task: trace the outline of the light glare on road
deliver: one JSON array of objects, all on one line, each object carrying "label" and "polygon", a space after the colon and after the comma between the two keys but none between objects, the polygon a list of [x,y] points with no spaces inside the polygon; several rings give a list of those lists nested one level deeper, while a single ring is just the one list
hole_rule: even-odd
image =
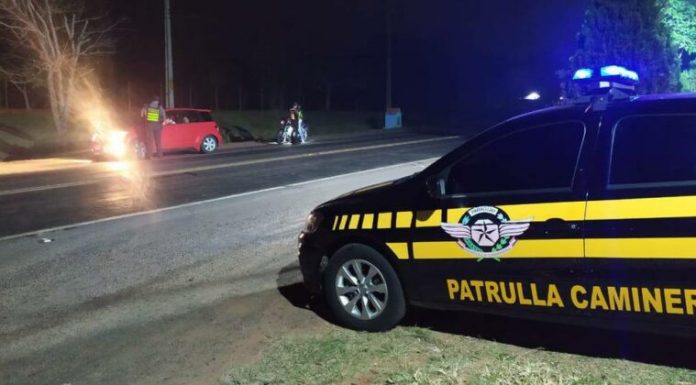
[{"label": "light glare on road", "polygon": [[93,161],[82,159],[54,158],[47,158],[43,159],[37,159],[0,163],[0,176],[29,173],[32,173],[70,169],[90,165]]}]

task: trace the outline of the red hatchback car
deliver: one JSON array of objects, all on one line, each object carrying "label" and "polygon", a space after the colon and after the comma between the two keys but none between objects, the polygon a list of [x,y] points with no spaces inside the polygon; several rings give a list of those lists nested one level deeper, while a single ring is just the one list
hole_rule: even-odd
[{"label": "red hatchback car", "polygon": [[[194,150],[203,153],[213,153],[223,141],[218,125],[212,118],[210,110],[198,109],[176,108],[166,110],[166,119],[163,123],[161,142],[163,151],[184,150]],[[96,133],[92,136],[91,145],[92,154],[96,157],[109,156],[120,158],[130,156],[142,159],[147,157],[147,147],[145,142],[147,138],[141,122],[140,127],[134,127],[128,130],[113,130],[107,133],[102,132]],[[150,138],[151,142],[150,148],[153,153],[156,151],[154,143]]]}]

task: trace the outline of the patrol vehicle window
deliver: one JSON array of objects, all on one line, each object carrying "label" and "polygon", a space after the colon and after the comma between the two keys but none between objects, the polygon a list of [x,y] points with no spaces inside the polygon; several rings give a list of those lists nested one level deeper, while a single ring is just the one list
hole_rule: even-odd
[{"label": "patrol vehicle window", "polygon": [[609,186],[617,188],[627,186],[646,185],[651,186],[657,184],[663,185],[692,183],[696,183],[696,154],[693,147],[696,142],[696,115],[664,115],[662,116],[639,116],[626,118],[622,120],[615,126],[609,180]]},{"label": "patrol vehicle window", "polygon": [[485,144],[461,160],[452,167],[446,180],[445,187],[445,195],[464,195],[518,191],[543,190],[561,190],[571,188],[586,127],[580,122],[565,122],[520,130]]}]

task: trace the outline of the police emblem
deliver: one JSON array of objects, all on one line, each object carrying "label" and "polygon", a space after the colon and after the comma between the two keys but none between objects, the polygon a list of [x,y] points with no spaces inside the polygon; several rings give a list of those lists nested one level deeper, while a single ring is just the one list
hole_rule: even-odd
[{"label": "police emblem", "polygon": [[531,219],[514,221],[501,209],[490,206],[480,206],[468,210],[462,217],[458,223],[441,223],[442,229],[457,240],[457,244],[463,249],[478,257],[477,262],[488,258],[500,261],[499,256],[509,251],[516,243],[516,237],[523,234],[529,228]]}]

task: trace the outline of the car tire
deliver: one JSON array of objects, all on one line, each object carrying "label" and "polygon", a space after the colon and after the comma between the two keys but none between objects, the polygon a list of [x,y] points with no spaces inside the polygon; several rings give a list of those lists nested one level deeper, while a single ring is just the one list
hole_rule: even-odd
[{"label": "car tire", "polygon": [[205,137],[204,137],[202,141],[201,140],[200,151],[201,153],[208,154],[214,152],[217,148],[217,144],[218,146],[217,140],[214,136],[210,135]]},{"label": "car tire", "polygon": [[404,316],[406,311],[406,301],[400,281],[394,269],[383,255],[372,248],[361,244],[349,244],[339,249],[330,259],[323,276],[324,290],[328,306],[340,324],[355,330],[375,332],[389,330],[398,324]]}]

